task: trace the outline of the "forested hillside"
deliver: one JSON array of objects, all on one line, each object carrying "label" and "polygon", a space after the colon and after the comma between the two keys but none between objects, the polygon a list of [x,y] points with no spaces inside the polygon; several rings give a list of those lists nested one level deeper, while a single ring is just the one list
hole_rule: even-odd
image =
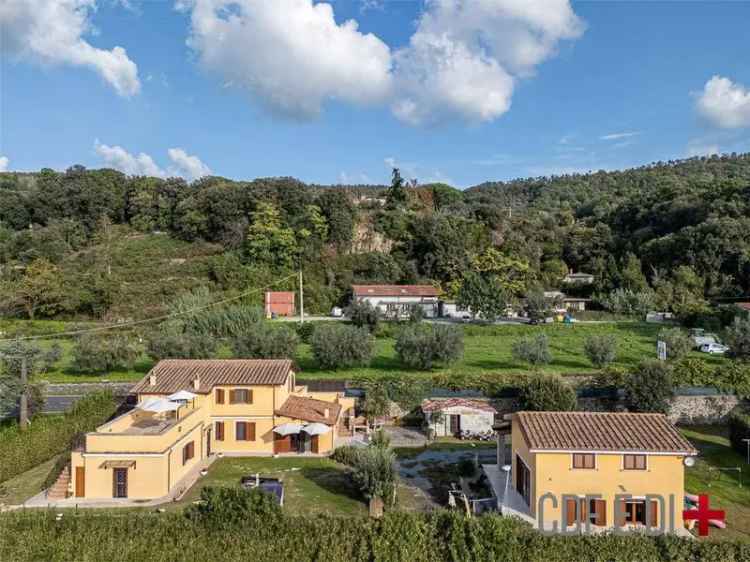
[{"label": "forested hillside", "polygon": [[[472,291],[511,302],[535,289],[558,289],[568,270],[594,273],[597,282],[589,291],[605,308],[658,307],[686,315],[702,312],[711,298],[745,296],[750,288],[750,155],[734,155],[656,164],[627,171],[485,183],[462,192],[442,184],[418,186],[405,182],[395,173],[393,186],[309,186],[289,177],[237,182],[213,176],[188,184],[181,180],[126,176],[114,170],[89,170],[76,166],[62,173],[46,169],[34,174],[0,173],[0,313],[14,316],[118,319],[157,313],[171,296],[196,286],[207,285],[215,295],[235,294],[291,276],[301,264],[305,275],[305,300],[311,312],[327,312],[333,305],[345,303],[351,282],[434,283],[451,295],[466,298]],[[291,277],[277,287],[294,289],[296,281]]]}]

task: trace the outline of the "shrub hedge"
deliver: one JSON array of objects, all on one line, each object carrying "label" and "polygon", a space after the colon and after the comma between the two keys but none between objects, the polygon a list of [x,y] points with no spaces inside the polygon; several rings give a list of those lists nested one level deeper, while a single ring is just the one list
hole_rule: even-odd
[{"label": "shrub hedge", "polygon": [[146,562],[167,560],[280,561],[388,561],[484,561],[525,562],[539,559],[549,562],[607,561],[718,560],[730,562],[750,559],[750,543],[724,540],[701,541],[670,536],[655,537],[639,534],[626,535],[544,536],[515,519],[490,516],[467,518],[457,512],[437,511],[427,515],[392,511],[379,520],[357,517],[266,517],[251,514],[235,525],[203,525],[179,514],[135,513],[90,513],[66,512],[58,522],[54,512],[12,512],[0,517],[0,559],[15,561],[109,560]]},{"label": "shrub hedge", "polygon": [[35,416],[26,431],[20,431],[17,424],[9,425],[0,430],[0,482],[7,480],[53,458],[54,456],[69,450],[73,442],[80,434],[90,431],[107,420],[117,410],[117,404],[110,392],[102,392],[88,395],[82,399],[67,413],[61,416]]},{"label": "shrub hedge", "polygon": [[730,413],[728,417],[729,432],[729,436],[732,447],[740,454],[744,456],[747,454],[747,444],[742,440],[750,438],[750,412],[745,405],[737,405]]}]

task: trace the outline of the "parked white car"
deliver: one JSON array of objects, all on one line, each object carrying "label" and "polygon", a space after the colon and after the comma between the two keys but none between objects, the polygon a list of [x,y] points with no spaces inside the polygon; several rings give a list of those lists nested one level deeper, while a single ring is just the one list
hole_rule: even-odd
[{"label": "parked white car", "polygon": [[712,354],[722,354],[726,353],[729,349],[728,347],[722,344],[718,343],[706,343],[701,346],[700,349],[701,352]]}]

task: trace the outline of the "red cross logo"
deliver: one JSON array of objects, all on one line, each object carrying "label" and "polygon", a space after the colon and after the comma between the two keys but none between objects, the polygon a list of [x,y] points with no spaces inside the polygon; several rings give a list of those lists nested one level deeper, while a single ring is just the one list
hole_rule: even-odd
[{"label": "red cross logo", "polygon": [[686,520],[697,520],[698,524],[699,536],[707,536],[709,533],[709,520],[715,520],[724,521],[725,517],[725,510],[713,510],[709,509],[709,497],[705,494],[699,494],[698,509],[686,510],[683,511],[683,518]]}]

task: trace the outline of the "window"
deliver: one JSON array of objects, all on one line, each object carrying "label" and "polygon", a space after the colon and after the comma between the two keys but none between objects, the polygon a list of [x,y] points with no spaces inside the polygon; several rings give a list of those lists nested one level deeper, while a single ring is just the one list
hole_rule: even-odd
[{"label": "window", "polygon": [[573,455],[573,463],[572,465],[574,469],[595,469],[595,454],[583,454],[577,453]]},{"label": "window", "polygon": [[646,459],[646,455],[641,455],[627,454],[623,456],[623,468],[626,470],[646,470],[647,463]]},{"label": "window", "polygon": [[216,389],[215,398],[216,403],[219,404],[224,404],[225,402],[225,394],[223,389]]},{"label": "window", "polygon": [[216,422],[215,423],[215,439],[218,441],[224,441],[224,422],[220,422],[218,421]]},{"label": "window", "polygon": [[230,403],[235,404],[252,404],[253,398],[252,390],[246,389],[235,389],[230,392]]},{"label": "window", "polygon": [[187,443],[183,448],[183,465],[185,465],[188,461],[194,457],[194,441]]},{"label": "window", "polygon": [[235,435],[237,441],[255,441],[255,422],[236,422],[236,431]]}]

